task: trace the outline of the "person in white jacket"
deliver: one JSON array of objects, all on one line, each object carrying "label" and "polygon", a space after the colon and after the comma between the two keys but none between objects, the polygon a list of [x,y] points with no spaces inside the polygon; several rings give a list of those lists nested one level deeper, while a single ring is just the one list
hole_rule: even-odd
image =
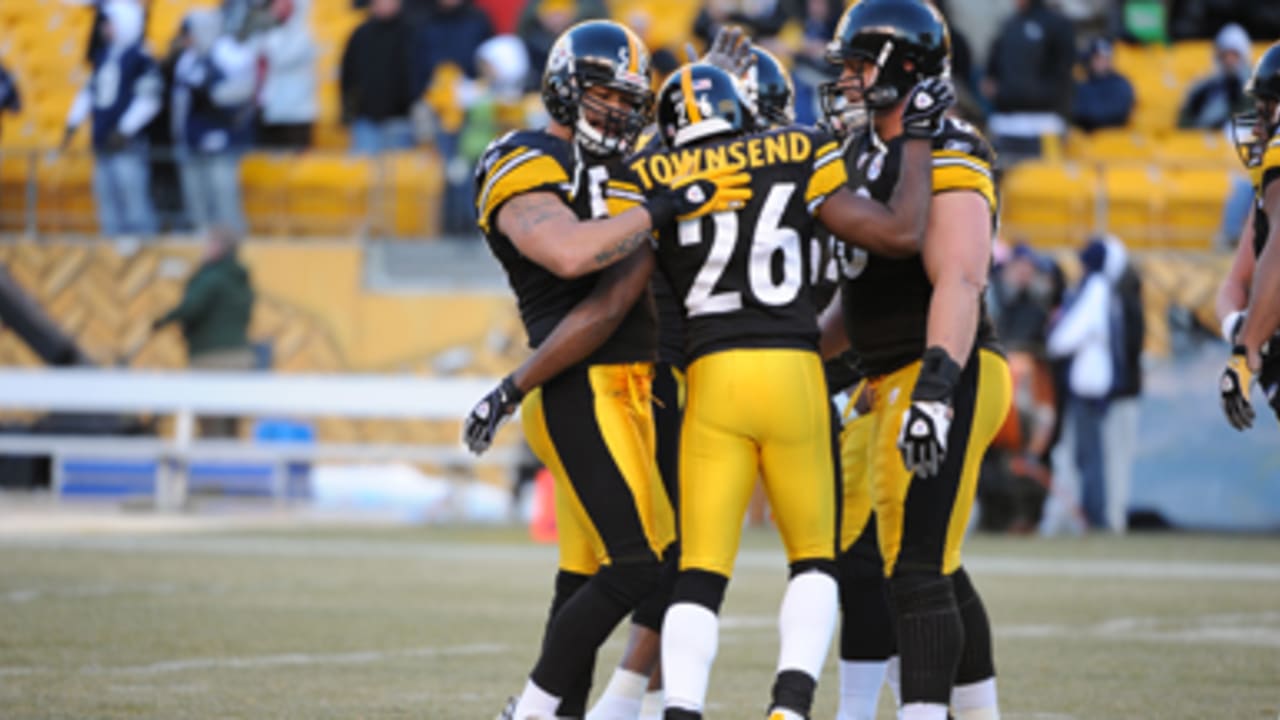
[{"label": "person in white jacket", "polygon": [[184,202],[191,220],[198,230],[203,231],[219,225],[237,233],[244,233],[245,225],[240,191],[239,166],[241,153],[248,148],[252,131],[252,102],[255,83],[253,54],[224,32],[221,15],[217,10],[195,10],[184,21],[187,46],[175,65],[171,110],[174,143],[181,175]]},{"label": "person in white jacket", "polygon": [[149,196],[148,144],[145,129],[161,109],[162,80],[155,61],[142,44],[144,17],[142,8],[134,2],[116,0],[103,6],[102,44],[97,46],[91,59],[93,68],[87,83],[76,97],[68,114],[62,148],[67,149],[77,128],[87,120],[91,120],[93,152],[95,156],[93,186],[100,229],[107,236],[145,236],[155,233],[156,220]]},{"label": "person in white jacket", "polygon": [[265,75],[259,97],[259,122],[255,143],[261,147],[280,150],[303,150],[311,146],[314,124],[318,115],[316,65],[317,48],[308,26],[311,0],[273,0],[270,5],[270,14],[274,22],[273,26],[250,39],[259,57],[265,62]]},{"label": "person in white jacket", "polygon": [[1046,504],[1040,530],[1049,535],[1065,520],[1079,529],[1079,519],[1069,516],[1083,512],[1083,520],[1090,528],[1107,528],[1106,475],[1106,456],[1102,431],[1115,378],[1112,344],[1112,319],[1113,288],[1128,262],[1122,245],[1096,237],[1086,245],[1080,256],[1084,274],[1076,291],[1068,301],[1048,336],[1047,351],[1051,357],[1071,359],[1068,382],[1068,396],[1063,437],[1054,454],[1054,490]]}]

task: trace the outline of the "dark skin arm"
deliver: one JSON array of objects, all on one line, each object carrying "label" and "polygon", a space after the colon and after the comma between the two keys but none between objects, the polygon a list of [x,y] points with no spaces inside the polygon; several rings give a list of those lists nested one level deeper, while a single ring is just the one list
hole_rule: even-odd
[{"label": "dark skin arm", "polygon": [[848,349],[850,344],[844,322],[842,295],[842,291],[837,289],[826,309],[819,315],[820,337],[820,353],[824,360],[831,359]]},{"label": "dark skin arm", "polygon": [[514,384],[525,394],[585,359],[611,336],[646,290],[655,265],[654,252],[648,247],[642,247],[602,273],[590,295],[579,302],[556,326],[552,332],[533,353],[511,376]]},{"label": "dark skin arm", "polygon": [[[1250,288],[1249,303],[1239,341],[1245,348],[1249,367],[1256,372],[1261,368],[1261,347],[1280,327],[1280,247],[1280,223],[1273,223],[1263,251],[1258,257]],[[1280,218],[1280,182],[1272,182],[1266,191],[1263,206],[1269,218]]]},{"label": "dark skin arm", "polygon": [[887,204],[858,195],[846,187],[832,195],[819,207],[816,217],[841,240],[881,256],[897,258],[908,257],[919,252],[928,225],[930,200],[932,196],[932,143],[925,139],[909,139],[904,143],[898,184]]}]

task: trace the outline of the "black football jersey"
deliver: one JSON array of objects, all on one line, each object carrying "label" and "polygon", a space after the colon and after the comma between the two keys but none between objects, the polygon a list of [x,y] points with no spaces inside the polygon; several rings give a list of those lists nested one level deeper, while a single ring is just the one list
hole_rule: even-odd
[{"label": "black football jersey", "polygon": [[1264,205],[1265,194],[1270,184],[1280,179],[1280,135],[1268,141],[1265,145],[1258,145],[1251,163],[1250,172],[1255,189],[1254,236],[1254,245],[1255,257],[1260,256],[1266,244],[1273,219],[1268,218]]},{"label": "black football jersey", "polygon": [[642,155],[630,162],[630,169],[646,189],[667,182],[678,174],[726,164],[741,164],[751,176],[752,200],[739,211],[724,212],[655,229],[658,263],[682,304],[686,321],[685,348],[690,363],[703,355],[722,350],[744,348],[816,348],[818,332],[811,286],[812,250],[810,241],[815,231],[814,212],[827,197],[845,185],[846,177],[838,144],[816,130],[794,126],[758,134],[720,139],[699,146]]},{"label": "black football jersey", "polygon": [[[846,330],[860,370],[870,376],[888,374],[920,358],[926,349],[928,312],[933,290],[920,254],[905,258],[887,258],[856,249],[848,254],[843,270],[842,298]],[[948,119],[941,133],[933,140],[933,192],[971,191],[980,193],[990,205],[994,230],[999,210],[991,170],[995,154],[980,133],[965,121]],[[870,131],[849,144],[845,157],[850,184],[856,191],[887,204],[897,186],[904,136],[882,144]],[[994,343],[994,330],[984,305],[981,310],[976,346]]]},{"label": "black football jersey", "polygon": [[[541,131],[514,131],[490,144],[476,168],[476,207],[478,223],[492,252],[502,265],[515,295],[531,348],[538,347],[561,319],[592,291],[599,278],[600,272],[565,280],[522,255],[510,239],[497,228],[497,215],[502,206],[514,197],[530,192],[547,192],[556,195],[582,219],[605,218],[635,205],[641,198],[635,185],[625,179],[626,170],[622,163],[598,160],[582,155],[574,144]],[[635,305],[611,337],[586,360],[586,364],[600,364],[651,361],[656,358],[657,328],[652,296],[647,292]]]},{"label": "black football jersey", "polygon": [[[652,275],[651,288],[656,308],[659,330],[658,353],[659,360],[673,365],[679,368],[684,368],[686,364],[684,345],[684,311],[682,302],[676,297],[669,281],[662,269],[658,268]],[[637,150],[636,157],[663,151],[665,147],[655,127],[651,127],[642,133],[636,144]]]}]

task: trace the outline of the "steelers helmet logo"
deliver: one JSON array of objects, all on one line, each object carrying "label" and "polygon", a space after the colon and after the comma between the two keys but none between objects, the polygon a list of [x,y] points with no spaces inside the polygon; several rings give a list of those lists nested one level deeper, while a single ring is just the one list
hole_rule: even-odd
[{"label": "steelers helmet logo", "polygon": [[914,104],[917,109],[922,110],[928,109],[934,105],[934,100],[927,92],[918,92],[915,97]]}]

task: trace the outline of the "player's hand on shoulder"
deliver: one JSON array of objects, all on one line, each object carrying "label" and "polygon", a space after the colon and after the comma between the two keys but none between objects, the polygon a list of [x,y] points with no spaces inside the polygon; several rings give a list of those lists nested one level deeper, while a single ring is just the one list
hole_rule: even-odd
[{"label": "player's hand on shoulder", "polygon": [[676,221],[696,218],[707,214],[741,209],[753,195],[750,187],[751,177],[740,165],[721,165],[698,172],[681,175],[672,180],[669,185],[655,185],[647,197],[646,206],[650,213],[654,229],[664,227]]},{"label": "player's hand on shoulder", "polygon": [[916,85],[907,96],[902,118],[904,132],[909,138],[928,139],[938,134],[944,125],[947,111],[956,102],[956,93],[950,81],[940,78],[926,78]]},{"label": "player's hand on shoulder", "polygon": [[479,456],[490,447],[499,428],[512,416],[522,400],[523,394],[509,375],[501,381],[498,386],[485,395],[472,409],[464,422],[463,439],[469,450]]}]

